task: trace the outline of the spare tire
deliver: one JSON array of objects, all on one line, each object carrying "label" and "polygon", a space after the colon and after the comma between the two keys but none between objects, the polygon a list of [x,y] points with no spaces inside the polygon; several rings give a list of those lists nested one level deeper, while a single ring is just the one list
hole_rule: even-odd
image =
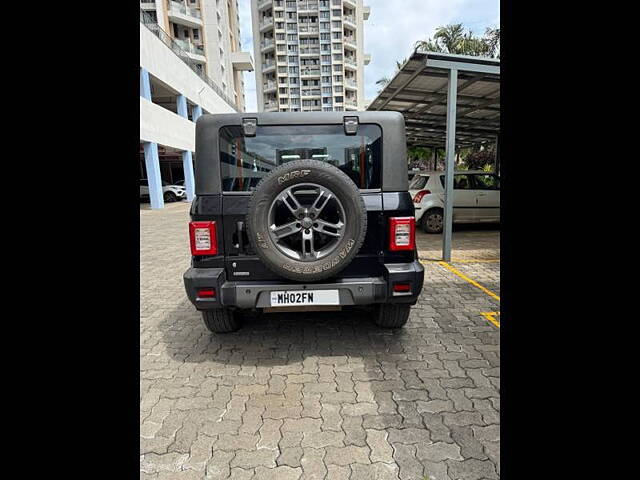
[{"label": "spare tire", "polygon": [[360,249],[366,233],[367,221],[366,209],[358,188],[346,174],[330,164],[315,160],[295,160],[276,167],[258,183],[249,203],[247,218],[247,231],[249,240],[255,252],[269,269],[280,276],[297,281],[316,281],[334,276],[349,264]]}]

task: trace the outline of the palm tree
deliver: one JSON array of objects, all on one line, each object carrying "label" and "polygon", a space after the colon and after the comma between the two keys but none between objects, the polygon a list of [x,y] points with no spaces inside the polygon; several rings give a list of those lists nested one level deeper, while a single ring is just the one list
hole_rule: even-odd
[{"label": "palm tree", "polygon": [[382,88],[377,92],[379,93],[392,79],[403,66],[406,62],[408,58],[404,58],[400,61],[396,61],[396,69],[393,76],[390,78],[385,76],[376,81],[376,85],[380,85]]},{"label": "palm tree", "polygon": [[430,51],[477,56],[499,57],[500,28],[487,28],[483,37],[476,37],[471,30],[465,32],[462,24],[450,24],[452,25],[441,26],[436,29],[433,39],[419,41],[415,44],[415,48],[424,51]]},{"label": "palm tree", "polygon": [[381,78],[375,82],[377,85],[386,86],[390,81],[390,80],[387,76]]},{"label": "palm tree", "polygon": [[[434,37],[435,42],[442,45],[446,52],[451,53],[455,53],[463,50],[465,37],[464,33],[464,29],[461,23],[459,24],[454,24],[443,26],[437,28]],[[468,35],[472,35],[470,31]]]},{"label": "palm tree", "polygon": [[484,38],[487,45],[489,51],[489,55],[493,58],[500,58],[500,28],[493,28],[488,27],[485,31],[485,36]]}]

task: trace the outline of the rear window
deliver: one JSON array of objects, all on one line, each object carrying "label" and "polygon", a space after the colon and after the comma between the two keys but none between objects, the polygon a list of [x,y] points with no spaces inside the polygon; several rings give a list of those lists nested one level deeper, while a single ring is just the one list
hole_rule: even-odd
[{"label": "rear window", "polygon": [[418,175],[413,180],[409,186],[409,190],[416,190],[423,189],[427,183],[430,176],[426,176]]},{"label": "rear window", "polygon": [[313,159],[327,162],[337,167],[350,177],[360,189],[374,189],[381,188],[382,147],[382,130],[378,125],[360,124],[356,135],[347,136],[344,132],[344,126],[340,125],[311,125],[257,126],[256,137],[244,137],[241,126],[229,126],[220,128],[219,139],[222,185],[223,191],[251,191],[256,187],[261,178],[268,174],[273,168],[289,161],[304,159]]}]

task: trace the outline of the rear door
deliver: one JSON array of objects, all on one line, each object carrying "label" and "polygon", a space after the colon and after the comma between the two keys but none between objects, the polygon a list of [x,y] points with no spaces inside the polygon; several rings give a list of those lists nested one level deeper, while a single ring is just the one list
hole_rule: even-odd
[{"label": "rear door", "polygon": [[[454,191],[453,214],[453,221],[461,223],[470,223],[475,221],[477,205],[476,198],[472,176],[468,174],[454,174]],[[441,175],[441,182],[444,188],[445,182],[445,176]],[[443,202],[445,196],[443,192],[442,196]]]},{"label": "rear door", "polygon": [[[290,125],[258,126],[255,137],[245,137],[240,126],[221,127],[219,137],[219,153],[221,161],[222,203],[226,276],[231,280],[276,280],[280,277],[268,269],[254,252],[249,242],[245,225],[250,197],[260,179],[276,166],[291,160],[310,159],[325,161],[340,169],[359,187],[367,212],[367,231],[364,242],[355,258],[340,275],[345,277],[369,276],[375,273],[375,266],[379,266],[382,275],[383,225],[386,208],[381,191],[382,131],[378,125],[360,124],[357,135],[346,136],[343,124],[335,125]],[[401,192],[408,198],[408,204],[412,205],[407,192]]]},{"label": "rear door", "polygon": [[477,200],[477,211],[476,216],[478,222],[498,222],[500,219],[500,188],[499,177],[494,174],[475,174],[474,178]]}]

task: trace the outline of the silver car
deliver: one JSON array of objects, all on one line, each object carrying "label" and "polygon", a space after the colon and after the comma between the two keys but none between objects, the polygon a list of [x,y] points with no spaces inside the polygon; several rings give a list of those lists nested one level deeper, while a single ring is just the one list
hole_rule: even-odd
[{"label": "silver car", "polygon": [[[471,171],[454,171],[453,223],[487,223],[500,221],[500,179],[495,173],[478,170]],[[409,186],[409,191],[414,201],[416,222],[426,233],[440,233],[443,229],[444,205],[445,197],[444,193],[445,175],[444,171],[422,171],[414,176]]]}]

